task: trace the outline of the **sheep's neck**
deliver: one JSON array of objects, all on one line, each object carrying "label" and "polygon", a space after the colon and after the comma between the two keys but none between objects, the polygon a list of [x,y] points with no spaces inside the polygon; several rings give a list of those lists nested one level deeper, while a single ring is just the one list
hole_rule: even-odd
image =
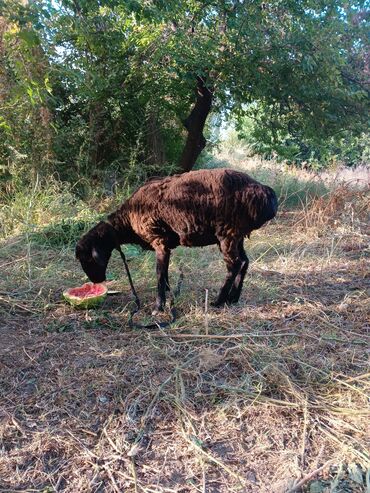
[{"label": "sheep's neck", "polygon": [[113,213],[108,216],[108,220],[109,222],[117,232],[118,239],[120,244],[126,244],[128,243],[141,245],[144,248],[148,248],[148,245],[136,234],[132,228],[127,214],[121,209]]}]

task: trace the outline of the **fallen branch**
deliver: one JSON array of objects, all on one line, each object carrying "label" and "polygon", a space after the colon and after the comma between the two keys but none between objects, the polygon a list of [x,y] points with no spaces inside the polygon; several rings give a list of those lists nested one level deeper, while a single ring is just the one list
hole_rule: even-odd
[{"label": "fallen branch", "polygon": [[302,478],[293,488],[289,489],[286,493],[292,493],[296,492],[303,486],[312,479],[319,473],[327,467],[330,463],[334,462],[334,459],[329,459],[325,464],[311,472]]}]

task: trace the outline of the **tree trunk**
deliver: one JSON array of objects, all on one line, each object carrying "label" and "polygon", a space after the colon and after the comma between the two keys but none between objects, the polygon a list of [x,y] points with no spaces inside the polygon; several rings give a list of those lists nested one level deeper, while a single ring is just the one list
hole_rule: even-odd
[{"label": "tree trunk", "polygon": [[95,173],[97,169],[101,168],[105,160],[110,158],[109,157],[106,147],[107,134],[106,119],[106,113],[103,104],[98,101],[93,101],[90,103],[89,118],[89,131],[90,135],[89,150],[89,158],[90,172]]},{"label": "tree trunk", "polygon": [[213,94],[212,90],[206,87],[202,78],[198,76],[197,79],[197,100],[188,118],[184,121],[184,125],[188,132],[187,138],[179,164],[179,166],[183,172],[191,171],[198,157],[206,144],[206,140],[203,135],[203,131],[206,120],[211,108]]},{"label": "tree trunk", "polygon": [[166,160],[161,130],[155,113],[151,111],[147,120],[147,135],[146,135],[148,155],[147,159],[148,163],[152,165],[160,168],[165,164]]}]

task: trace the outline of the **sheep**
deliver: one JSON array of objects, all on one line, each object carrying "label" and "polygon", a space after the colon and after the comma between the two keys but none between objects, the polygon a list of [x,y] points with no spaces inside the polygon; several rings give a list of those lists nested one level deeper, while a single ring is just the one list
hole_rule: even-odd
[{"label": "sheep", "polygon": [[154,250],[156,255],[157,293],[155,307],[157,311],[163,311],[166,303],[166,292],[169,288],[168,271],[171,251],[178,246],[199,247],[217,244],[226,263],[227,275],[213,306],[217,307],[238,302],[249,263],[243,244],[244,237],[249,237],[252,232],[276,216],[278,205],[277,198],[273,189],[258,182],[245,173],[226,168],[222,169],[199,170],[163,178],[153,178],[142,186],[114,212],[108,216],[107,220],[99,222],[78,241],[76,248],[76,258],[80,261],[82,268],[93,283],[100,283],[106,281],[106,270],[112,251],[125,243],[139,244],[144,250]]}]

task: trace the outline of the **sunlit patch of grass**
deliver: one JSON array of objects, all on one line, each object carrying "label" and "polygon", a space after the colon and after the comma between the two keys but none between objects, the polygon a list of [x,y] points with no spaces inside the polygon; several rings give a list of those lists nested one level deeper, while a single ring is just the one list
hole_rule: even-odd
[{"label": "sunlit patch of grass", "polygon": [[300,207],[315,198],[323,196],[328,193],[328,189],[323,182],[313,182],[309,180],[303,180],[300,176],[286,170],[283,171],[279,170],[276,171],[272,168],[257,168],[251,171],[251,175],[260,182],[273,187],[278,197],[280,209],[288,209],[294,207]]},{"label": "sunlit patch of grass", "polygon": [[0,198],[0,222],[1,226],[0,237],[6,236],[10,234],[29,232],[40,226],[42,227],[54,221],[65,220],[69,217],[73,218],[86,212],[86,205],[74,194],[71,186],[60,182],[51,178],[47,184],[36,181],[32,186],[15,191],[9,196],[4,193]]},{"label": "sunlit patch of grass", "polygon": [[60,249],[74,246],[82,235],[92,227],[97,221],[91,218],[85,221],[72,219],[65,219],[58,222],[53,222],[44,227],[39,228],[30,234],[30,240],[39,247]]}]

